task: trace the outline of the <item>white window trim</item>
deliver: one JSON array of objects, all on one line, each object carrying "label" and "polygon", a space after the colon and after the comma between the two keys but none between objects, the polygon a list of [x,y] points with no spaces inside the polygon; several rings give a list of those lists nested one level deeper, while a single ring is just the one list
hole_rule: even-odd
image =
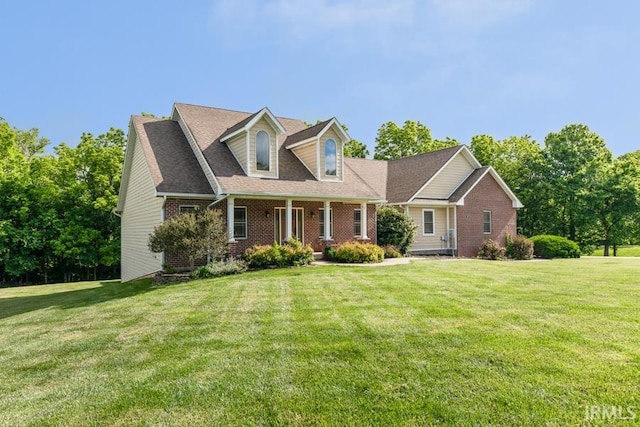
[{"label": "white window trim", "polygon": [[[246,206],[234,206],[234,239],[237,240],[246,240],[248,237],[248,211]],[[235,209],[243,209],[245,212],[245,219],[244,223],[245,227],[245,235],[244,237],[236,236],[235,233],[235,227],[239,222],[235,220]]]},{"label": "white window trim", "polygon": [[[488,234],[486,235],[492,234],[493,230],[492,221],[492,211],[490,210],[484,210],[482,220],[483,218],[483,234]],[[488,221],[489,227],[489,232],[485,231],[485,224],[487,224],[485,221],[485,214],[488,213],[489,215],[489,223]]]},{"label": "white window trim", "polygon": [[[334,235],[334,224],[335,222],[333,218],[333,209],[331,208],[329,209],[330,221],[330,232],[332,239]],[[318,211],[319,220],[318,223],[319,225],[323,223],[324,219],[324,208],[319,208]],[[319,238],[323,239],[325,238],[324,234],[324,225],[322,228],[322,232],[320,232]]]},{"label": "white window trim", "polygon": [[[334,138],[327,138],[324,142],[324,171],[323,175],[330,179],[339,179],[338,170],[338,145]],[[334,146],[335,154],[334,174],[327,174],[327,147],[329,141],[332,141]]]},{"label": "white window trim", "polygon": [[186,212],[193,211],[194,211],[198,209],[198,206],[196,205],[179,205],[179,214],[185,213],[183,212],[183,208],[185,208],[190,209]]},{"label": "white window trim", "polygon": [[[363,232],[362,225],[362,210],[359,208],[355,209],[354,210],[354,227],[353,232],[354,230],[354,236],[360,238],[362,237],[362,230]],[[360,226],[360,233],[355,233],[356,229],[355,228],[358,223],[357,221],[356,223],[355,213],[358,212],[360,213],[360,218],[359,222]]]},{"label": "white window trim", "polygon": [[[422,209],[422,218],[421,216],[422,224],[422,235],[425,236],[435,236],[436,232],[436,220],[435,209]],[[427,233],[425,230],[424,223],[425,225],[424,216],[425,212],[431,212],[432,214],[433,233]]]},{"label": "white window trim", "polygon": [[[263,130],[258,130],[255,135],[255,161],[254,168],[257,174],[271,172],[272,168],[271,167],[272,162],[271,155],[271,135],[267,131]],[[264,170],[258,169],[258,135],[262,132],[267,135],[268,165],[268,169]]]}]

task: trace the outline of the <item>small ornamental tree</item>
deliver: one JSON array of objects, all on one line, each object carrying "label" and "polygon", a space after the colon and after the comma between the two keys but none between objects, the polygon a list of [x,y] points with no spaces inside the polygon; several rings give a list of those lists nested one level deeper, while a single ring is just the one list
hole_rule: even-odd
[{"label": "small ornamental tree", "polygon": [[187,212],[171,218],[159,226],[154,228],[154,232],[149,237],[148,246],[151,251],[156,253],[166,251],[183,255],[188,259],[191,268],[193,268],[196,259],[202,258],[208,255],[213,258],[226,254],[228,238],[227,231],[220,211],[204,209],[193,212]]},{"label": "small ornamental tree", "polygon": [[405,254],[414,241],[417,226],[413,220],[406,214],[392,207],[384,206],[377,210],[377,237],[379,246],[392,245]]}]

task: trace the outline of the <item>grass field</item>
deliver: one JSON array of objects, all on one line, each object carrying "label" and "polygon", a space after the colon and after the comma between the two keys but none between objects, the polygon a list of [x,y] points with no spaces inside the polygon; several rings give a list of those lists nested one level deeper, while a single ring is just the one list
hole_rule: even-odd
[{"label": "grass field", "polygon": [[[159,287],[144,281],[124,285],[116,282],[64,284],[0,290],[0,425],[185,425],[501,425],[636,425],[640,419],[640,259],[589,259],[522,262],[493,262],[473,260],[418,260],[408,265],[371,268],[331,266],[252,272],[240,276]],[[633,421],[601,417],[600,408],[620,407],[618,418],[638,414]]]},{"label": "grass field", "polygon": [[[617,252],[617,257],[640,257],[640,246],[636,245],[637,246],[622,246],[618,247]],[[590,255],[597,256],[603,256],[604,250],[603,248],[600,248]],[[613,249],[614,248],[610,247],[610,256],[613,256]]]}]

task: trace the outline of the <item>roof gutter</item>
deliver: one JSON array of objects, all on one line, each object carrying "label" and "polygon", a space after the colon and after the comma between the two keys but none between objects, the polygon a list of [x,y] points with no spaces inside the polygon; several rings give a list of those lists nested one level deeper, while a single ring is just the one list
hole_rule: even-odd
[{"label": "roof gutter", "polygon": [[208,209],[212,206],[226,199],[229,195],[227,194],[223,195],[216,196],[216,198],[213,202],[208,205],[207,204],[207,209]]}]

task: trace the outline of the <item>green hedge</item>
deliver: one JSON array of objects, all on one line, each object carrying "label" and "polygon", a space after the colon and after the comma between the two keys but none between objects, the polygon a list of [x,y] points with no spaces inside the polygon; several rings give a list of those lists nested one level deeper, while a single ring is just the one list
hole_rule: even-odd
[{"label": "green hedge", "polygon": [[303,246],[302,243],[295,239],[280,245],[274,242],[274,245],[254,245],[245,251],[243,258],[251,268],[298,266],[310,264],[313,260],[313,248],[308,244]]},{"label": "green hedge", "polygon": [[580,250],[578,244],[564,237],[552,235],[538,235],[531,238],[534,244],[534,254],[536,257],[549,259],[556,258],[580,258]]},{"label": "green hedge", "polygon": [[383,249],[375,244],[358,242],[354,241],[355,242],[346,242],[333,250],[333,259],[339,262],[348,263],[379,263],[383,261],[385,253]]},{"label": "green hedge", "polygon": [[506,252],[506,257],[517,260],[528,260],[532,259],[534,251],[534,244],[532,240],[525,237],[526,236],[518,235],[514,237],[507,237]]}]

